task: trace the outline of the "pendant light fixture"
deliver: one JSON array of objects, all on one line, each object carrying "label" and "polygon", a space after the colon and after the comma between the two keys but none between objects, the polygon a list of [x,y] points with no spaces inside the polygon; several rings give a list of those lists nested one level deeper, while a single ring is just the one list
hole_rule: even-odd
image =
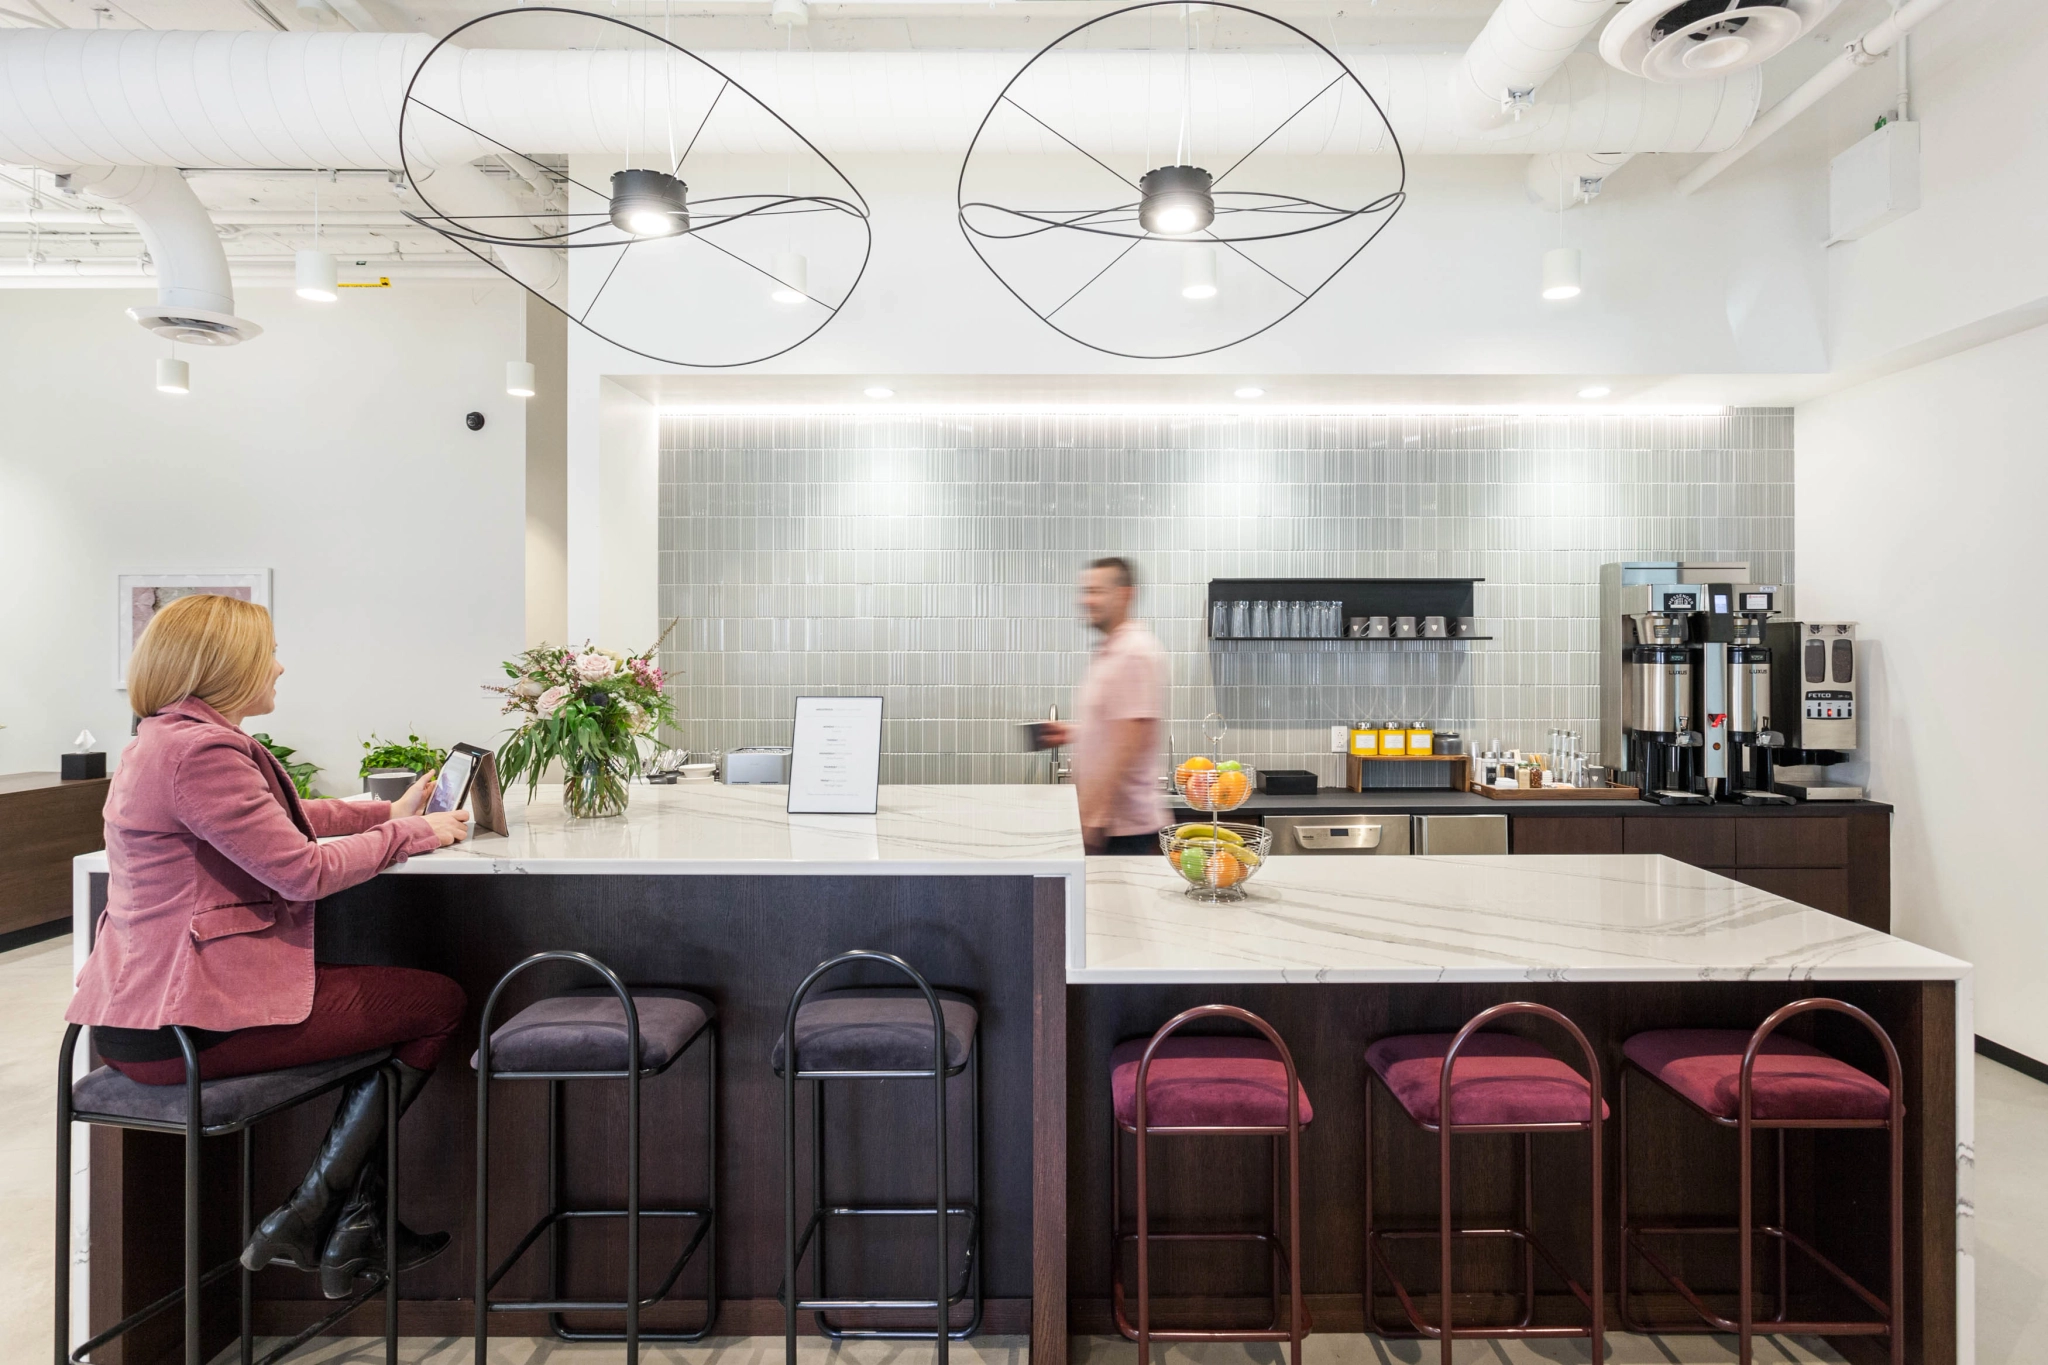
[{"label": "pendant light fixture", "polygon": [[509,396],[525,399],[534,397],[536,392],[536,367],[530,362],[509,360],[506,364],[506,391]]},{"label": "pendant light fixture", "polygon": [[1175,165],[1155,169],[1140,177],[1139,186],[1142,197],[1139,213],[1139,222],[1148,233],[1166,236],[1185,236],[1206,229],[1214,222],[1213,176],[1206,170],[1198,167]]},{"label": "pendant light fixture", "polygon": [[[1372,93],[1338,54],[1299,25],[1231,1],[1141,0],[1077,24],[1030,58],[997,94],[969,143],[957,185],[957,219],[971,249],[1016,299],[1048,326],[1091,350],[1128,359],[1183,359],[1232,347],[1279,325],[1318,294],[1363,252],[1405,203],[1405,162],[1398,137]],[[1286,76],[1272,81],[1238,78],[1253,63]],[[1229,307],[1212,306],[1227,282]]]},{"label": "pendant light fixture", "polygon": [[686,184],[667,172],[648,169],[627,169],[612,174],[609,218],[614,226],[637,238],[671,237],[688,231],[690,226]]},{"label": "pendant light fixture", "polygon": [[[866,271],[872,244],[869,205],[838,167],[777,111],[709,60],[670,39],[666,0],[652,29],[614,16],[545,3],[494,11],[456,26],[411,69],[399,113],[398,148],[404,179],[423,206],[406,216],[525,288],[591,337],[657,364],[717,370],[761,363],[801,346],[840,313]],[[549,143],[533,144],[532,110],[493,107],[475,97],[474,66],[495,66],[509,53],[541,51],[611,76],[606,99],[580,114],[581,156],[606,147],[611,160],[598,172]],[[436,170],[487,156],[511,167],[511,209],[459,195],[467,176],[436,176]],[[802,5],[783,4],[784,23],[802,19]]]},{"label": "pendant light fixture", "polygon": [[775,256],[773,266],[774,287],[771,291],[771,299],[778,304],[793,305],[808,301],[808,261],[802,253],[782,252]]},{"label": "pendant light fixture", "polygon": [[316,182],[314,190],[313,248],[294,251],[295,292],[301,299],[323,303],[332,303],[338,299],[337,264],[333,254],[319,249],[319,195]]},{"label": "pendant light fixture", "polygon": [[1575,298],[1581,294],[1581,254],[1577,248],[1560,246],[1545,251],[1542,264],[1542,296],[1545,300],[1558,301]]},{"label": "pendant light fixture", "polygon": [[156,364],[156,387],[159,392],[177,395],[189,394],[190,384],[188,363],[174,356],[159,358]]}]

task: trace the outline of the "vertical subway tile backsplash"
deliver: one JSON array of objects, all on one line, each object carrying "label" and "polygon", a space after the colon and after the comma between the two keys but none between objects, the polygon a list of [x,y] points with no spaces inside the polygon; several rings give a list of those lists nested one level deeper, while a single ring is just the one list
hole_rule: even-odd
[{"label": "vertical subway tile backsplash", "polygon": [[[1715,415],[1174,415],[1077,413],[666,415],[661,428],[660,610],[680,619],[665,651],[685,745],[699,751],[787,741],[797,694],[878,693],[885,697],[885,782],[1041,781],[1045,757],[1016,752],[1012,724],[1068,708],[1091,641],[1075,610],[1074,575],[1090,558],[1121,553],[1142,573],[1138,610],[1171,656],[1170,734],[1176,753],[1202,745],[1201,717],[1217,710],[1229,720],[1228,752],[1258,766],[1308,768],[1337,785],[1343,759],[1328,752],[1328,726],[1362,718],[1419,719],[1474,739],[1538,748],[1553,725],[1597,735],[1597,569],[1615,559],[1746,560],[1758,581],[1792,583],[1792,413],[1758,408]],[[1209,641],[1206,585],[1214,577],[1475,576],[1484,642]]]}]

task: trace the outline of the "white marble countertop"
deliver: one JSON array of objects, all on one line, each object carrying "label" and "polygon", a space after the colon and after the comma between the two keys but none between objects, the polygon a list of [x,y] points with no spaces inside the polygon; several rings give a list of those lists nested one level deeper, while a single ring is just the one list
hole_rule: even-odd
[{"label": "white marble countertop", "polygon": [[614,874],[820,873],[955,875],[1015,874],[1078,875],[1084,859],[1074,788],[1054,785],[882,786],[876,816],[786,814],[787,788],[779,785],[728,785],[706,782],[632,786],[628,810],[620,817],[574,820],[566,816],[558,787],[542,786],[529,804],[521,787],[507,793],[508,836],[484,834],[389,869],[389,876],[469,873]]},{"label": "white marble countertop", "polygon": [[1971,971],[1968,963],[1665,857],[1639,856],[1281,857],[1270,859],[1248,883],[1245,901],[1212,906],[1187,898],[1184,882],[1161,857],[1096,859],[1088,862],[1085,965],[1069,967],[1070,983],[1348,982],[1962,979]]}]

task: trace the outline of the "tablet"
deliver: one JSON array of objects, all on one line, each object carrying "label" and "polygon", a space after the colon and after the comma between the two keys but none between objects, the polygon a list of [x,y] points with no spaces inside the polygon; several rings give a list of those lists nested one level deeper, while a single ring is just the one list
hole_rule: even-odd
[{"label": "tablet", "polygon": [[484,751],[467,744],[457,744],[450,751],[443,763],[433,792],[426,807],[426,814],[451,811],[461,807],[468,798],[479,757]]}]

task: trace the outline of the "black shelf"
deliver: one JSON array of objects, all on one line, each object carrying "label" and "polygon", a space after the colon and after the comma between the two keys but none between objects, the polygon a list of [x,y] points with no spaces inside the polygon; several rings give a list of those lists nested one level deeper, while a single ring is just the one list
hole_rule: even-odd
[{"label": "black shelf", "polygon": [[[1474,585],[1485,580],[1474,578],[1218,578],[1210,581],[1204,617],[1205,629],[1214,602],[1341,600],[1340,622],[1347,627],[1351,617],[1442,616],[1449,618],[1474,616]],[[1212,637],[1230,640],[1350,640],[1348,635],[1332,636],[1253,637]],[[1488,636],[1431,637],[1431,641],[1492,639]],[[1359,640],[1371,644],[1404,643],[1408,640]]]}]

